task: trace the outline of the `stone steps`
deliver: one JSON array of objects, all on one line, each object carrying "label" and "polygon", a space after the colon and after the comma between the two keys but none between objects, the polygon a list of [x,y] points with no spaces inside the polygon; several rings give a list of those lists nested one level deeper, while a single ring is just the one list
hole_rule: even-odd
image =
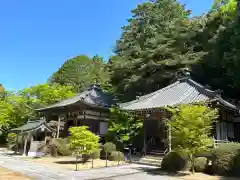
[{"label": "stone steps", "polygon": [[161,165],[162,160],[164,156],[165,155],[159,155],[153,154],[155,155],[149,154],[145,155],[147,156],[142,157],[137,160],[132,160],[133,163],[147,165],[151,166],[155,166],[160,167]]}]

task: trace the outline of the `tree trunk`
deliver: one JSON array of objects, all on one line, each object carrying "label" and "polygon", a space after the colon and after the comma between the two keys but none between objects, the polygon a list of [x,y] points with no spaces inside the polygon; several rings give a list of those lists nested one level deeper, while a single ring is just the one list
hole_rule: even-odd
[{"label": "tree trunk", "polygon": [[76,172],[78,169],[78,163],[77,160],[78,162],[78,157],[76,155]]},{"label": "tree trunk", "polygon": [[195,165],[194,158],[192,154],[190,154],[189,156],[190,158],[191,164],[191,168],[193,175],[195,172],[195,166],[194,168]]}]

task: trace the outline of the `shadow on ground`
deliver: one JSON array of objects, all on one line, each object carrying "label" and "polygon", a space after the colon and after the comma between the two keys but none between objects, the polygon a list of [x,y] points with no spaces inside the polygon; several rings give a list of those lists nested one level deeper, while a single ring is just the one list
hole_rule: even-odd
[{"label": "shadow on ground", "polygon": [[[53,163],[60,164],[76,164],[76,161],[74,160],[70,161],[56,161]],[[83,162],[84,161],[79,161],[78,159],[77,164],[83,163]],[[91,162],[89,161],[87,161],[87,162]],[[84,163],[86,163],[86,160],[85,162]]]},{"label": "shadow on ground", "polygon": [[178,172],[180,173],[172,173],[163,171],[161,168],[157,168],[145,167],[138,167],[140,168],[135,168],[135,169],[140,171],[141,172],[142,172],[156,176],[162,175],[160,176],[166,176],[179,177],[188,175],[188,173]]}]

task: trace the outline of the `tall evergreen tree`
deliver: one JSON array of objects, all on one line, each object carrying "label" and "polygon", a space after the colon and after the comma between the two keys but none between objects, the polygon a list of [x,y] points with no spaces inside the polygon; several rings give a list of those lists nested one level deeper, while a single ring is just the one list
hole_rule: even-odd
[{"label": "tall evergreen tree", "polygon": [[196,18],[190,19],[189,18],[190,11],[185,10],[184,6],[180,4],[175,0],[154,0],[156,1],[146,2],[139,5],[132,11],[133,17],[128,20],[129,24],[123,28],[123,32],[121,38],[117,43],[115,51],[118,57],[112,57],[109,64],[111,71],[111,82],[119,94],[124,94],[124,100],[134,99],[136,95],[141,95],[157,89],[166,85],[174,78],[176,71],[189,66],[189,65],[198,61],[201,56],[201,51],[195,51],[193,44],[192,37],[196,36],[197,32],[201,31],[202,25]]}]

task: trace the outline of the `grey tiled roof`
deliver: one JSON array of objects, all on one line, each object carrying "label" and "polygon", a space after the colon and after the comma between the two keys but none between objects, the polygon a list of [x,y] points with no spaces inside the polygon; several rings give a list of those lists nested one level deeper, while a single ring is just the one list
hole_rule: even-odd
[{"label": "grey tiled roof", "polygon": [[47,126],[46,121],[47,120],[35,120],[33,121],[29,121],[25,124],[17,128],[11,129],[11,132],[27,132],[31,131],[36,130],[42,126],[43,125],[48,129],[51,131],[56,131]]},{"label": "grey tiled roof", "polygon": [[209,89],[201,85],[189,78],[183,78],[167,86],[166,87],[144,96],[141,96],[135,100],[125,103],[123,103],[119,105],[121,109],[126,110],[136,110],[151,109],[158,108],[166,106],[171,106],[181,104],[187,104],[207,101],[212,100],[217,101],[227,107],[238,111],[237,107],[231,103],[226,101],[219,96],[216,92]]},{"label": "grey tiled roof", "polygon": [[63,107],[76,103],[81,101],[82,102],[88,105],[93,106],[109,108],[114,102],[112,96],[102,91],[100,87],[96,85],[94,85],[92,86],[86,90],[70,98],[64,100],[57,103],[43,108],[37,109],[35,110],[39,111],[43,111],[49,109]]}]

